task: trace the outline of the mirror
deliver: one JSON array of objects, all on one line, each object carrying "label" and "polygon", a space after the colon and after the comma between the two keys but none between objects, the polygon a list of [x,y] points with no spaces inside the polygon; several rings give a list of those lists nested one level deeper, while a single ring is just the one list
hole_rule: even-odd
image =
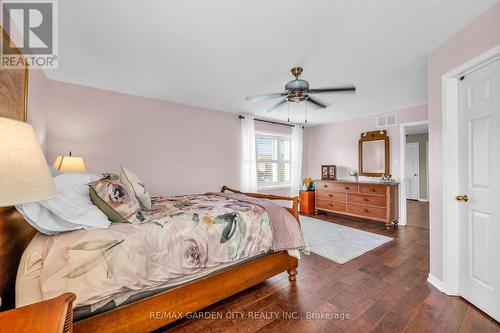
[{"label": "mirror", "polygon": [[387,135],[387,131],[377,131],[362,133],[359,142],[359,175],[377,177],[388,176],[390,172],[389,167],[389,138]]}]

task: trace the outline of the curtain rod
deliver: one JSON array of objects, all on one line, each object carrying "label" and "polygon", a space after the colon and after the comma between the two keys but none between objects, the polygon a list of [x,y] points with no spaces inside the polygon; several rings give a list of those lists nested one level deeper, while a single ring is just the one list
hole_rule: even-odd
[{"label": "curtain rod", "polygon": [[[254,118],[254,122],[255,121],[272,124],[273,125],[278,125],[290,127],[300,126],[303,128],[305,127],[301,125],[296,125],[283,123],[266,120]],[[239,115],[239,119],[244,119],[246,118],[242,115]]]}]

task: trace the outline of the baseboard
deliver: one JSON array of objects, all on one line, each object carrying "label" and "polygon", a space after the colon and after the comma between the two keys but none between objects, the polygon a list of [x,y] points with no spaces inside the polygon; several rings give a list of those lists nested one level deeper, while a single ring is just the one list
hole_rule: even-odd
[{"label": "baseboard", "polygon": [[442,292],[449,296],[460,296],[459,292],[457,291],[449,290],[446,287],[445,283],[431,274],[432,273],[429,273],[427,281],[437,289],[441,292]]},{"label": "baseboard", "polygon": [[446,293],[446,289],[443,282],[434,276],[430,273],[429,273],[427,281],[437,289],[442,292],[445,293]]}]

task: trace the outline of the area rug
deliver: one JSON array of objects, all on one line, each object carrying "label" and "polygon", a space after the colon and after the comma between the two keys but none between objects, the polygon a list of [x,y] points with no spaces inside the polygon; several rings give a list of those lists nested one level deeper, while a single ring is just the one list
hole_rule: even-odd
[{"label": "area rug", "polygon": [[327,258],[341,264],[345,263],[389,241],[394,240],[392,238],[352,228],[304,216],[300,216],[300,220],[305,239],[309,246],[312,252]]}]

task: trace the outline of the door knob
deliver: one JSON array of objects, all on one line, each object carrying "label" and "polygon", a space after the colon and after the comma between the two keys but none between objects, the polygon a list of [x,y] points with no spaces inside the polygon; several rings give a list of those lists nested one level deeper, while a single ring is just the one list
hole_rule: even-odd
[{"label": "door knob", "polygon": [[461,201],[465,201],[466,203],[469,199],[467,195],[458,195],[457,197],[456,195],[456,200]]}]

